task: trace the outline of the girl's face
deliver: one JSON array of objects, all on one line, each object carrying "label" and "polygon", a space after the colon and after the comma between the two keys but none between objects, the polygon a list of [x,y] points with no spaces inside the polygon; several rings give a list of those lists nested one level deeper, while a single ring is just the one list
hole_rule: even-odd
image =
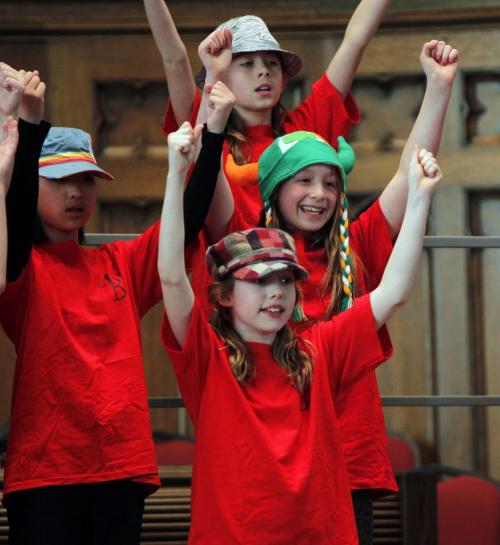
[{"label": "girl's face", "polygon": [[296,281],[295,274],[289,270],[274,272],[261,278],[257,281],[252,282],[235,279],[233,291],[230,296],[219,301],[223,306],[231,308],[234,327],[245,341],[272,344],[277,333],[286,325],[292,314],[296,300]]},{"label": "girl's face", "polygon": [[315,164],[305,168],[283,183],[278,190],[278,206],[282,217],[288,229],[309,232],[315,232],[323,228],[333,215],[336,209],[339,189],[341,185],[341,178],[337,169],[333,166],[322,164]]},{"label": "girl's face", "polygon": [[85,226],[93,211],[96,201],[96,185],[93,175],[81,173],[58,180],[53,180],[43,177],[39,177],[39,188],[38,213],[45,231],[50,241],[55,243],[73,240],[78,241],[78,230]]},{"label": "girl's face", "polygon": [[225,82],[234,94],[236,99],[235,108],[247,124],[270,123],[271,110],[279,101],[281,94],[286,83],[286,78],[283,73],[279,54],[270,52],[240,53],[233,58],[226,77]]}]

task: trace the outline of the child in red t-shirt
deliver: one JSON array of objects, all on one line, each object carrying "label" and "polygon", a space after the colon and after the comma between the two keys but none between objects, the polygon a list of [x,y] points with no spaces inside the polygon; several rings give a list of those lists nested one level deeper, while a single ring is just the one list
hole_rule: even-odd
[{"label": "child in red t-shirt", "polygon": [[[248,15],[231,19],[223,23],[201,43],[198,50],[204,66],[196,79],[201,88],[206,84],[209,88],[218,81],[223,81],[235,95],[236,103],[228,124],[227,141],[223,155],[223,167],[235,196],[238,208],[256,225],[262,205],[257,186],[257,161],[263,150],[280,134],[300,130],[309,130],[319,133],[335,146],[339,135],[345,136],[353,124],[360,122],[360,115],[356,105],[349,93],[354,76],[364,51],[379,25],[390,0],[362,0],[353,14],[342,42],[323,75],[312,87],[312,94],[296,109],[285,112],[279,101],[288,80],[300,71],[301,59],[297,54],[282,49],[261,18]],[[178,34],[168,9],[163,0],[145,0],[144,5],[157,46],[161,53],[166,74],[170,100],[163,127],[166,134],[176,130],[181,123],[188,119],[192,125],[207,118],[203,98],[196,90],[185,47]]]},{"label": "child in red t-shirt", "polygon": [[[0,169],[0,263],[1,282],[0,321],[17,354],[3,493],[9,521],[9,542],[13,545],[36,545],[43,535],[44,543],[138,545],[145,497],[160,485],[151,431],[141,345],[140,318],[162,298],[157,268],[159,221],[132,241],[119,241],[92,249],[80,244],[85,226],[96,204],[96,178],[114,179],[97,165],[88,134],[76,128],[52,127],[42,120],[44,88],[37,74],[18,71],[2,62],[0,66],[0,113],[19,116],[19,141],[10,188],[8,184],[15,134],[15,121],[8,120],[8,138],[0,145],[0,153],[5,154]],[[209,185],[215,186],[218,166],[223,138],[219,136],[214,157],[202,162],[215,175]],[[198,216],[189,222],[195,237],[205,218],[198,208]],[[201,193],[189,183],[186,192]]]},{"label": "child in red t-shirt", "polygon": [[298,301],[297,285],[309,275],[298,262],[292,237],[282,230],[258,228],[230,234],[207,250],[207,263],[214,281],[210,294],[217,308],[210,327],[197,303],[187,276],[184,261],[184,239],[181,201],[184,177],[194,156],[195,138],[191,127],[185,124],[169,137],[169,174],[162,217],[158,263],[166,311],[162,340],[175,368],[180,390],[196,429],[197,436],[192,489],[192,521],[189,543],[195,545],[210,544],[259,543],[315,545],[332,544],[341,545],[358,543],[345,463],[336,423],[335,402],[342,391],[374,369],[392,353],[384,324],[407,299],[418,266],[431,196],[442,176],[436,162],[425,150],[414,150],[408,174],[409,191],[407,207],[399,236],[379,285],[370,294],[357,298],[351,308],[332,319],[294,333],[287,324]]},{"label": "child in red t-shirt", "polygon": [[[421,109],[403,152],[398,170],[377,201],[350,226],[347,217],[347,200],[338,175],[332,177],[328,168],[321,167],[315,148],[331,150],[335,165],[339,163],[336,151],[315,135],[308,134],[314,141],[293,148],[294,152],[275,155],[276,150],[292,148],[296,132],[279,138],[259,159],[260,189],[267,206],[268,222],[280,220],[279,225],[294,236],[300,260],[310,271],[310,280],[303,285],[304,299],[302,307],[307,318],[314,320],[328,319],[348,306],[354,294],[359,295],[374,289],[380,281],[402,221],[407,195],[407,172],[413,145],[419,144],[435,153],[438,149],[453,80],[456,75],[458,52],[446,43],[433,40],[423,45],[420,60],[427,78],[427,87]],[[375,375],[371,373],[348,389],[338,398],[336,407],[340,430],[347,461],[362,545],[371,543],[373,495],[397,490],[387,450],[383,413]],[[233,199],[234,192],[226,191],[227,203],[217,203],[217,220],[226,230],[218,231],[213,222],[206,226],[206,233],[218,232],[221,237],[228,231],[253,227],[252,219],[240,211]],[[200,259],[192,274],[193,288],[205,313],[209,314],[212,307],[205,293],[211,279]],[[326,170],[323,182],[324,192],[319,192],[312,179],[310,170]],[[295,214],[298,198],[305,206],[300,217]],[[325,202],[334,199],[334,209],[325,207]],[[291,216],[283,219],[282,211],[291,212]],[[348,146],[344,143],[341,155],[345,155]],[[295,193],[300,185],[300,196]],[[352,250],[355,258],[348,254]]]}]

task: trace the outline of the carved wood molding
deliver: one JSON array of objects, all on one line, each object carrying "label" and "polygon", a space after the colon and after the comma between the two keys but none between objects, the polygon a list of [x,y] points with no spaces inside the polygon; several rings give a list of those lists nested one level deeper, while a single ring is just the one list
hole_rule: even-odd
[{"label": "carved wood molding", "polygon": [[[21,34],[54,35],[72,33],[88,34],[98,32],[118,34],[149,34],[150,30],[145,17],[142,2],[74,2],[1,2],[2,16],[0,20],[0,30],[4,37]],[[307,2],[288,0],[284,6],[281,2],[253,1],[234,1],[229,4],[220,2],[221,10],[217,9],[218,2],[188,1],[169,1],[169,5],[180,33],[205,33],[221,22],[221,13],[227,18],[251,12],[262,16],[274,31],[293,31],[320,30],[343,31],[350,17],[351,10],[340,11],[317,0]],[[413,27],[459,27],[496,26],[500,21],[500,6],[458,7],[445,6],[433,8],[394,10],[387,13],[381,25],[383,29],[393,29]]]}]

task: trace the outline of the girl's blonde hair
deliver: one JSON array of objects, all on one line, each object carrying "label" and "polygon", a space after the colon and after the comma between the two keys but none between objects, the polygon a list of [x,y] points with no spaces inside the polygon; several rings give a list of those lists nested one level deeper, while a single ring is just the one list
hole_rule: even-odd
[{"label": "girl's blonde hair", "polygon": [[[345,266],[342,256],[340,223],[347,222],[347,209],[343,207],[347,204],[340,179],[338,179],[337,186],[338,198],[331,218],[319,231],[309,234],[307,242],[313,247],[319,248],[324,247],[326,251],[327,263],[327,268],[318,288],[318,296],[321,300],[328,295],[329,303],[324,317],[326,321],[346,308],[342,306],[345,296],[344,285]],[[273,227],[290,231],[285,223],[279,209],[279,195],[281,189],[287,181],[284,181],[271,196],[271,210]],[[356,256],[351,247],[349,247],[351,283],[352,287],[352,298],[356,297],[357,263]]]},{"label": "girl's blonde hair", "polygon": [[[222,305],[219,300],[229,297],[232,293],[234,288],[234,279],[230,277],[222,282],[213,282],[209,287],[209,300],[215,307],[211,320],[211,324],[213,328],[226,345],[231,369],[237,381],[243,386],[249,383],[255,377],[255,363],[252,359],[245,342],[234,327],[230,308]],[[276,362],[286,370],[292,384],[298,391],[303,401],[303,408],[307,409],[310,404],[310,391],[312,376],[312,345],[305,340],[294,334],[290,326],[286,325],[277,334],[272,345],[272,353]],[[297,301],[301,296],[300,291],[297,286]]]}]

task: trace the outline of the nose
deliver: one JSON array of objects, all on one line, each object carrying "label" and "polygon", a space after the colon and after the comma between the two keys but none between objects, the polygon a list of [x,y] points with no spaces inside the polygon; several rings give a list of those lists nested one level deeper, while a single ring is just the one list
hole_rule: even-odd
[{"label": "nose", "polygon": [[283,295],[283,284],[278,280],[280,279],[273,279],[268,285],[268,296],[273,299],[281,299]]},{"label": "nose", "polygon": [[311,184],[310,185],[310,196],[315,199],[320,200],[324,199],[325,197],[325,193],[324,188],[322,183],[315,182]]},{"label": "nose", "polygon": [[80,182],[76,181],[69,181],[66,185],[67,193],[70,199],[79,199],[83,197],[82,185]]},{"label": "nose", "polygon": [[256,64],[259,77],[262,76],[266,76],[270,74],[270,70],[269,67],[265,61],[261,59],[258,59],[257,64]]}]

